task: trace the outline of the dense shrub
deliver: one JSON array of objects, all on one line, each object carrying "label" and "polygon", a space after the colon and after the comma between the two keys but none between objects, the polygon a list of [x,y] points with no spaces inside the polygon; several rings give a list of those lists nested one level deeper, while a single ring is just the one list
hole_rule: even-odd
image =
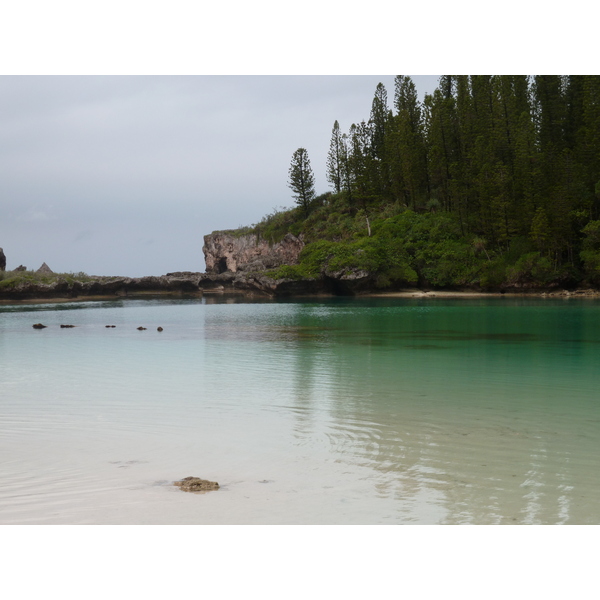
[{"label": "dense shrub", "polygon": [[[323,274],[341,276],[359,271],[367,271],[377,287],[384,288],[394,285],[420,284],[435,287],[480,287],[487,290],[495,290],[507,286],[528,287],[571,284],[579,275],[573,265],[558,266],[527,237],[516,237],[509,241],[505,250],[488,248],[486,239],[475,235],[463,235],[460,224],[455,216],[447,212],[414,212],[395,203],[383,206],[379,212],[350,206],[342,193],[322,196],[306,219],[299,210],[277,211],[265,218],[253,231],[272,241],[280,239],[289,231],[297,235],[302,234],[306,245],[300,256],[298,265],[281,267],[269,272],[271,277],[295,279],[319,277]],[[589,223],[583,231],[587,239],[581,257],[589,280],[600,283],[600,221]]]},{"label": "dense shrub", "polygon": [[584,275],[589,282],[595,285],[600,284],[600,221],[591,221],[581,230],[585,237],[582,242],[582,249],[580,256],[583,266]]},{"label": "dense shrub", "polygon": [[545,285],[549,283],[556,278],[557,273],[549,259],[538,252],[533,252],[521,256],[514,265],[508,267],[506,273],[507,282],[510,284],[522,285],[526,284]]}]

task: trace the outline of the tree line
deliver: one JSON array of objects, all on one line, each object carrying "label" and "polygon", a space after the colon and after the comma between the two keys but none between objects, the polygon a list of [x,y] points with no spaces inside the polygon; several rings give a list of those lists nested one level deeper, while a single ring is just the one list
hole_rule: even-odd
[{"label": "tree line", "polygon": [[[327,162],[327,178],[335,193],[343,196],[353,210],[375,213],[394,203],[417,213],[447,213],[456,219],[464,236],[474,237],[485,252],[503,253],[517,240],[525,240],[555,264],[576,263],[600,249],[600,228],[594,224],[600,217],[600,76],[447,75],[440,78],[437,89],[420,101],[413,81],[407,76],[396,76],[391,109],[385,86],[377,85],[368,118],[344,131],[334,122]],[[307,216],[315,193],[308,153],[302,148],[295,153],[290,170],[290,186]]]}]

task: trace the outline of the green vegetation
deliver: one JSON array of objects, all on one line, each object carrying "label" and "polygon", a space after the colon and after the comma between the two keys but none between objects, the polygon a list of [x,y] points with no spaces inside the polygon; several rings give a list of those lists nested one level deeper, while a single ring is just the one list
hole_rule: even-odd
[{"label": "green vegetation", "polygon": [[[346,135],[335,121],[327,161],[327,179],[335,191],[300,201],[297,188],[294,195],[299,208],[275,212],[248,230],[274,243],[289,232],[303,237],[306,244],[299,265],[282,267],[270,273],[273,277],[297,278],[367,270],[379,287],[414,284],[437,287],[478,287],[494,290],[506,286],[600,285],[600,76],[441,76],[438,89],[419,103],[414,84],[408,76],[396,76],[392,111],[388,107],[387,93],[382,83],[377,86],[368,121],[352,125]],[[309,161],[304,148],[301,163]]]},{"label": "green vegetation", "polygon": [[314,182],[314,177],[306,149],[302,148],[298,148],[293,154],[291,164],[289,170],[289,181],[288,185],[293,193],[293,197],[298,205],[302,208],[305,215],[309,214],[311,203],[315,197]]},{"label": "green vegetation", "polygon": [[30,285],[34,284],[49,285],[61,281],[71,284],[75,282],[83,283],[95,279],[83,272],[75,273],[38,273],[34,271],[0,271],[0,290],[9,290],[17,288],[24,285]]},{"label": "green vegetation", "polygon": [[[516,238],[510,248],[504,252],[486,248],[486,240],[472,234],[463,236],[458,218],[451,213],[417,213],[408,209],[390,217],[385,211],[371,215],[369,236],[364,210],[353,214],[334,211],[330,208],[342,199],[330,195],[331,202],[315,210],[308,219],[294,223],[307,243],[301,254],[299,265],[286,265],[269,272],[270,277],[296,279],[317,277],[321,274],[348,274],[359,271],[366,271],[373,275],[375,287],[382,288],[418,285],[444,288],[461,287],[480,287],[484,289],[496,289],[506,286],[546,286],[554,284],[573,285],[577,280],[578,273],[567,265],[555,265],[538,251],[527,238]],[[298,213],[291,211],[278,213],[273,220],[281,224]],[[600,282],[600,242],[596,263]],[[269,231],[268,224],[263,229]]]}]

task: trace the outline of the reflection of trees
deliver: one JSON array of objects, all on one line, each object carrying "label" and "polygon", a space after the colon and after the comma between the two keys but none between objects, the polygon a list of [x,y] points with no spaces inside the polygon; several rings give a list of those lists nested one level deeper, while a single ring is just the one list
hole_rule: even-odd
[{"label": "reflection of trees", "polygon": [[[567,386],[560,371],[564,359],[559,330],[542,318],[538,326],[528,329],[518,319],[487,323],[482,331],[476,319],[459,322],[450,310],[424,320],[408,314],[399,322],[398,312],[362,314],[357,310],[350,320],[332,316],[324,321],[330,330],[313,329],[318,321],[301,312],[297,321],[299,335],[293,361],[293,405],[298,440],[302,443],[323,435],[340,462],[370,469],[376,495],[397,499],[399,513],[408,520],[419,512],[425,514],[418,505],[425,498],[442,523],[505,523],[584,523],[600,516],[597,486],[587,481],[582,461],[595,456],[591,443],[598,433],[590,430],[586,439],[572,435],[578,424],[566,420],[564,403]],[[577,405],[589,401],[585,391],[572,401]],[[574,337],[579,338],[578,323],[574,323]],[[578,361],[582,361],[582,346],[578,344]],[[574,406],[578,415],[585,406]]]},{"label": "reflection of trees", "polygon": [[297,334],[299,338],[292,346],[291,350],[293,358],[294,371],[291,375],[292,397],[291,409],[294,417],[294,435],[301,441],[311,437],[315,433],[314,422],[314,403],[319,401],[317,380],[315,372],[317,354],[312,346],[302,339],[303,331],[298,329]]}]

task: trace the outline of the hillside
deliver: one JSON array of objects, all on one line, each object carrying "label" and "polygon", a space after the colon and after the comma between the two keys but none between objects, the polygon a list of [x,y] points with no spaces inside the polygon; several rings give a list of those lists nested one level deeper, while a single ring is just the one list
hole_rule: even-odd
[{"label": "hillside", "polygon": [[399,289],[408,286],[427,288],[464,288],[495,291],[600,286],[600,76],[441,76],[439,87],[420,103],[410,77],[397,76],[392,110],[388,107],[387,92],[381,84],[377,87],[368,120],[351,126],[348,133],[342,133],[336,120],[333,127],[327,165],[327,178],[334,191],[316,196],[308,152],[300,147],[293,155],[288,179],[297,207],[268,215],[259,224],[228,232],[232,236],[252,235],[273,245],[290,233],[305,244],[297,260],[262,272],[274,281],[326,280],[346,282],[347,291]]}]

